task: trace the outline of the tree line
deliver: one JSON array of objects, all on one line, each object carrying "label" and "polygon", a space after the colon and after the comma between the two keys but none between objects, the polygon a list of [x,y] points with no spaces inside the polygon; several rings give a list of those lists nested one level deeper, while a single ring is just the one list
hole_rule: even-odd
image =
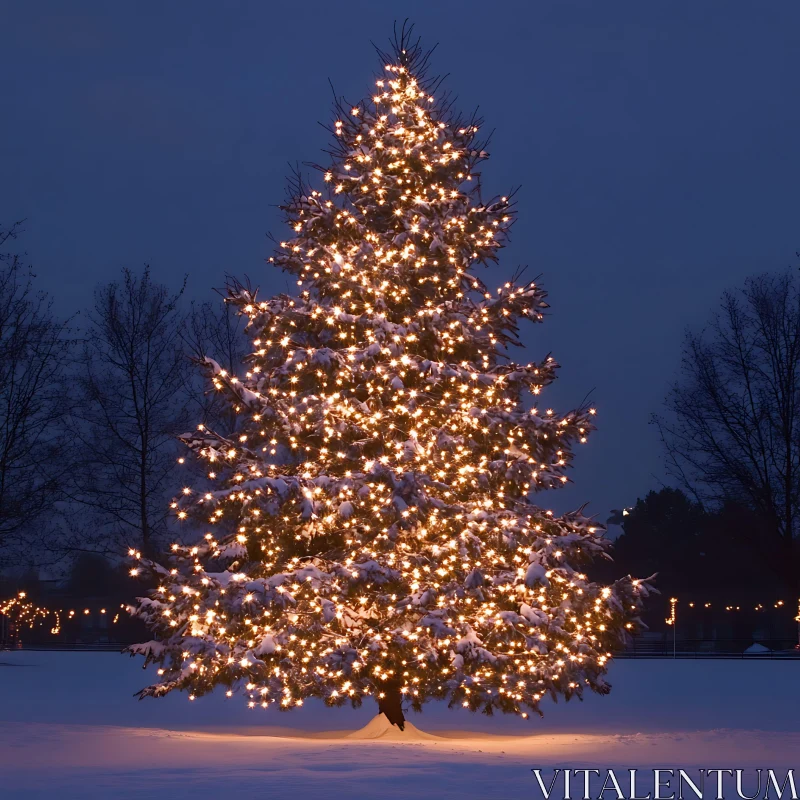
[{"label": "tree line", "polygon": [[171,538],[170,502],[187,478],[177,437],[198,424],[227,424],[221,417],[228,413],[208,391],[208,384],[195,362],[209,352],[227,369],[237,369],[246,355],[241,322],[223,303],[190,303],[185,296],[185,284],[173,290],[156,280],[148,266],[137,272],[124,268],[116,278],[98,286],[89,309],[65,320],[55,312],[52,297],[36,288],[35,277],[20,248],[21,222],[0,229],[0,571],[60,563],[81,553],[116,558],[130,546],[153,554]]},{"label": "tree line", "polygon": [[663,413],[653,418],[663,442],[667,468],[676,485],[685,491],[700,509],[723,518],[726,538],[742,551],[745,561],[797,596],[800,591],[800,562],[797,545],[800,534],[800,281],[796,270],[750,277],[740,289],[725,292],[719,306],[703,330],[686,332],[679,375],[669,388]]},{"label": "tree line", "polygon": [[793,601],[800,596],[800,288],[797,270],[752,276],[739,288],[725,292],[703,329],[686,331],[678,375],[668,388],[663,409],[651,419],[659,433],[672,486],[648,494],[619,519],[625,533],[617,540],[614,557],[618,567],[640,574],[659,573],[658,585],[666,592],[675,593],[691,589],[723,589],[763,596],[765,591],[787,595]]},{"label": "tree line", "polygon": [[[97,287],[90,308],[66,320],[55,312],[52,298],[36,288],[33,273],[20,248],[21,222],[0,229],[0,570],[57,563],[81,553],[116,558],[130,546],[153,554],[178,535],[170,518],[170,502],[189,478],[177,437],[201,423],[234,430],[229,407],[208,391],[209,384],[196,362],[208,354],[230,372],[238,371],[248,352],[242,322],[222,302],[189,303],[184,284],[173,290],[156,280],[148,266],[137,272],[124,268],[116,278]],[[740,289],[728,291],[704,328],[686,332],[679,374],[669,387],[662,412],[654,416],[673,486],[640,499],[627,518],[615,552],[617,564],[636,576],[661,572],[661,585],[669,591],[690,581],[732,586],[773,581],[796,595],[800,590],[800,286],[796,271],[751,277]]]}]

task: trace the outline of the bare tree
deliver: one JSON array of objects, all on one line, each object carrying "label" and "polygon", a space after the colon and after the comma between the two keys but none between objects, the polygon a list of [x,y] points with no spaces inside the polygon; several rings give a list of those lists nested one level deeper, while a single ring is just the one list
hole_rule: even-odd
[{"label": "bare tree", "polygon": [[53,313],[51,300],[45,293],[34,291],[32,272],[21,254],[4,252],[22,231],[20,221],[8,228],[0,228],[0,545],[8,561],[19,561],[24,551],[24,563],[31,563],[30,554],[38,551],[32,545],[31,536],[49,528],[48,516],[62,495],[62,481],[71,468],[64,423],[69,410],[65,376],[72,344],[67,323],[58,319]]},{"label": "bare tree", "polygon": [[168,528],[170,496],[177,490],[178,434],[183,433],[188,420],[187,370],[190,366],[181,335],[185,320],[179,305],[184,288],[173,294],[167,287],[152,280],[149,266],[139,276],[124,268],[121,279],[97,288],[94,306],[88,313],[88,322],[78,376],[80,400],[74,412],[72,429],[81,443],[84,459],[72,485],[72,499],[84,507],[94,521],[91,535],[86,534],[87,525],[81,523],[79,541],[72,541],[72,548],[119,554],[122,546],[133,546],[152,554],[162,542]]},{"label": "bare tree", "polygon": [[199,368],[192,371],[190,377],[189,392],[193,405],[192,413],[197,419],[215,430],[223,431],[229,435],[236,430],[236,413],[220,392],[215,391],[203,365],[208,358],[212,359],[230,374],[235,375],[242,370],[246,358],[251,350],[249,341],[244,332],[245,320],[232,306],[221,298],[219,303],[206,302],[192,305],[184,338],[188,349]]},{"label": "bare tree", "polygon": [[741,290],[726,293],[707,329],[700,334],[688,333],[684,342],[681,374],[666,398],[668,418],[656,417],[672,474],[705,505],[740,507],[751,512],[746,529],[791,588],[797,588],[796,540],[800,531],[800,314],[800,281],[789,272],[750,278]]}]

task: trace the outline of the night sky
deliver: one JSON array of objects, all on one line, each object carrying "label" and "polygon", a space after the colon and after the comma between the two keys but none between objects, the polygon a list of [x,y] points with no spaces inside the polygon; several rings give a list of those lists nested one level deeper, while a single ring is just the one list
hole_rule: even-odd
[{"label": "night sky", "polygon": [[329,80],[350,102],[368,94],[379,65],[369,40],[385,46],[395,19],[412,18],[425,44],[440,42],[432,64],[467,112],[479,104],[487,130],[496,129],[482,178],[487,195],[521,185],[518,223],[500,266],[481,274],[488,285],[499,285],[522,263],[550,290],[551,316],[544,325],[526,329],[524,361],[552,353],[563,366],[559,383],[542,396],[541,408],[577,405],[589,390],[598,408],[598,432],[577,455],[574,486],[540,500],[559,511],[586,501],[603,521],[611,508],[630,504],[665,477],[656,432],[648,423],[678,365],[683,329],[702,325],[722,292],[752,273],[796,265],[800,239],[800,129],[799,4],[793,1],[507,2],[196,2],[0,2],[0,188],[0,222],[27,217],[24,244],[43,288],[53,293],[64,315],[86,306],[96,283],[115,277],[121,267],[151,263],[156,277],[177,287],[187,273],[190,296],[207,300],[228,274],[248,277],[267,295],[287,289],[287,277],[263,264],[271,249],[265,234],[284,235],[275,207],[282,199],[288,162],[319,161],[328,136],[316,122],[332,120]]}]

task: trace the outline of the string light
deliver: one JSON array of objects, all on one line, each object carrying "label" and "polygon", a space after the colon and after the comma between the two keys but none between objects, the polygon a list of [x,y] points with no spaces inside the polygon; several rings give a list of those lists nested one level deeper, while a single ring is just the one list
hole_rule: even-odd
[{"label": "string light", "polygon": [[678,601],[676,597],[670,597],[670,616],[665,621],[667,625],[674,626],[676,623],[676,608]]},{"label": "string light", "polygon": [[[752,607],[754,611],[764,611],[768,610],[769,601],[766,603],[758,603]],[[742,606],[732,604],[732,603],[724,606],[724,611],[740,611]],[[779,609],[783,608],[785,604],[783,600],[779,600],[771,604],[774,609]],[[714,605],[710,602],[704,602],[702,605],[702,609],[712,609]],[[698,604],[694,601],[688,603],[689,608],[694,609]],[[697,610],[701,610],[699,606]]]},{"label": "string light", "polygon": [[672,627],[673,633],[673,658],[677,657],[677,624],[676,609],[678,601],[676,597],[670,597],[670,617],[666,619],[666,624]]},{"label": "string light", "polygon": [[322,191],[297,180],[283,209],[291,233],[269,262],[296,277],[297,293],[261,301],[249,287],[231,284],[227,299],[247,320],[253,348],[243,375],[233,375],[206,358],[212,384],[239,414],[235,431],[214,431],[203,425],[183,440],[206,467],[204,485],[186,488],[171,506],[178,520],[199,526],[197,543],[172,546],[168,563],[158,564],[132,549],[132,575],[152,575],[160,585],[133,610],[155,632],[154,641],[129,648],[159,666],[159,680],[140,694],[146,697],[185,689],[193,700],[220,685],[246,696],[249,707],[293,708],[314,696],[333,706],[399,694],[416,709],[433,697],[473,710],[537,714],[542,697],[609,691],[604,678],[613,647],[641,628],[639,613],[650,584],[625,578],[605,587],[592,583],[580,569],[610,547],[599,526],[580,512],[557,516],[531,502],[533,493],[565,484],[574,448],[594,430],[595,408],[582,408],[563,414],[537,407],[538,395],[554,380],[558,365],[552,357],[522,366],[507,358],[521,320],[543,321],[547,295],[536,282],[508,283],[491,293],[473,269],[494,263],[514,220],[514,203],[506,196],[483,201],[475,168],[488,156],[477,137],[480,120],[449,117],[418,70],[425,60],[421,50],[402,48],[377,81],[371,100],[337,109],[333,163],[324,170]]},{"label": "string light", "polygon": [[[0,615],[5,616],[17,626],[32,629],[39,624],[51,624],[50,633],[58,636],[62,630],[62,615],[67,613],[67,618],[71,620],[76,616],[76,609],[52,608],[38,605],[27,599],[27,592],[21,591],[14,597],[0,602]],[[103,615],[107,614],[107,609],[104,607],[95,609],[83,608],[82,615],[87,616],[97,613]],[[117,613],[112,620],[112,624],[116,624],[121,614]],[[121,610],[126,608],[125,604],[120,604]]]},{"label": "string light", "polygon": [[26,592],[22,591],[16,596],[0,603],[0,615],[6,616],[15,624],[20,627],[26,626],[32,630],[37,623],[44,623],[49,617],[54,616],[54,623],[51,629],[51,633],[58,634],[60,630],[60,613],[43,608],[28,600]]}]

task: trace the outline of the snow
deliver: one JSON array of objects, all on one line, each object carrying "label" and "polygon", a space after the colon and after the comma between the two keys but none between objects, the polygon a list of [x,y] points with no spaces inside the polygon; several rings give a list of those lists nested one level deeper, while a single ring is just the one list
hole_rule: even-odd
[{"label": "snow", "polygon": [[359,709],[324,709],[311,703],[291,713],[247,709],[242,699],[214,695],[191,702],[183,695],[137,701],[132,694],[152,680],[140,667],[140,660],[109,653],[46,653],[0,652],[0,798],[91,800],[168,797],[177,800],[239,795],[268,800],[294,795],[302,797],[416,799],[541,797],[530,770],[540,767],[547,782],[555,767],[618,769],[664,767],[795,768],[800,745],[798,663],[772,660],[618,661],[609,672],[614,689],[608,697],[588,696],[585,702],[543,706],[545,719],[527,721],[501,716],[490,718],[431,705],[419,716],[410,711],[406,735],[388,726],[370,703]]},{"label": "snow", "polygon": [[378,740],[403,742],[407,743],[425,741],[443,741],[442,737],[422,731],[407,720],[402,731],[394,725],[382,714],[378,714],[364,727],[343,737],[348,740]]}]

